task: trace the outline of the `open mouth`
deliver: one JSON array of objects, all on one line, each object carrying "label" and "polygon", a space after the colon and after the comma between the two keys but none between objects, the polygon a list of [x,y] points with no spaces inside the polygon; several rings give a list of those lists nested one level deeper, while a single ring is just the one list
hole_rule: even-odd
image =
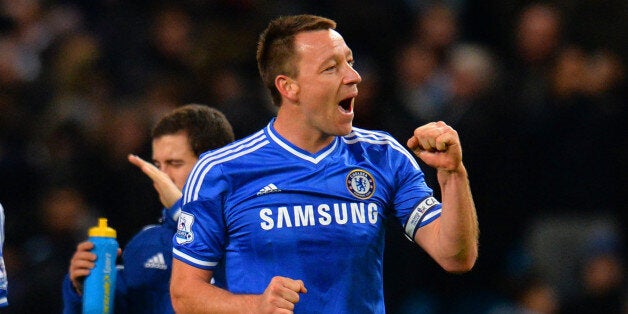
[{"label": "open mouth", "polygon": [[339,106],[342,110],[343,112],[348,113],[352,112],[352,109],[353,97],[351,97],[340,101]]}]

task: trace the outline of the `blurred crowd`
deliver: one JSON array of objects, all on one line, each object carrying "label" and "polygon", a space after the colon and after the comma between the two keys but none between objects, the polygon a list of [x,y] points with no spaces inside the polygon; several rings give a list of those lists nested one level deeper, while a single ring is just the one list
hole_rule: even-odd
[{"label": "blurred crowd", "polygon": [[[166,112],[185,103],[201,103],[221,109],[232,123],[238,139],[266,125],[275,112],[258,76],[255,57],[256,38],[273,16],[310,12],[332,18],[354,53],[357,68],[363,79],[356,104],[354,126],[386,130],[403,144],[416,126],[428,121],[443,120],[459,131],[480,222],[480,257],[474,271],[464,275],[446,274],[412,243],[404,239],[397,221],[390,221],[384,266],[387,309],[393,313],[628,313],[626,270],[626,239],[628,203],[628,144],[626,140],[626,67],[628,63],[628,3],[621,0],[561,0],[538,2],[519,0],[333,0],[270,1],[254,0],[56,0],[0,0],[0,200],[7,216],[4,255],[9,281],[9,313],[53,313],[61,310],[61,282],[77,243],[83,240],[100,215],[109,218],[122,246],[144,225],[157,222],[161,207],[150,181],[125,159],[129,152],[150,159],[150,127]],[[423,167],[430,185],[438,189],[433,170]]]}]

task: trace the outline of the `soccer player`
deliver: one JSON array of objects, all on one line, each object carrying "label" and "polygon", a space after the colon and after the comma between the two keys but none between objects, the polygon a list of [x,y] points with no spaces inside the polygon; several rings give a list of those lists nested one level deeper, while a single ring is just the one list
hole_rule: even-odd
[{"label": "soccer player", "polygon": [[[115,301],[115,313],[174,313],[169,293],[169,285],[172,257],[172,240],[180,211],[181,190],[188,175],[201,153],[211,149],[215,149],[233,141],[234,135],[231,125],[219,110],[200,104],[190,104],[178,108],[162,118],[152,130],[152,157],[154,165],[134,155],[129,155],[129,161],[141,169],[153,182],[162,203],[165,207],[162,212],[161,225],[149,225],[132,238],[122,253],[123,267],[118,267]],[[93,267],[96,256],[89,251],[93,248],[93,243],[86,241],[79,244],[70,262],[69,273],[63,282],[64,313],[81,313],[82,307],[81,295],[85,278]]]},{"label": "soccer player", "polygon": [[[183,191],[183,206],[174,240],[171,294],[176,312],[221,312],[381,313],[385,311],[383,287],[383,261],[385,220],[393,216],[403,223],[405,233],[449,272],[466,272],[472,268],[477,257],[478,225],[466,170],[462,162],[461,146],[457,132],[443,122],[435,122],[416,128],[407,143],[409,150],[385,132],[364,130],[352,126],[354,103],[361,77],[353,67],[353,54],[331,20],[311,14],[276,18],[261,35],[258,44],[257,57],[260,74],[278,108],[277,116],[262,130],[201,157],[188,178]],[[412,152],[437,171],[442,197],[442,203],[434,197]]]},{"label": "soccer player", "polygon": [[8,291],[8,280],[2,252],[3,250],[5,233],[4,232],[4,220],[5,222],[4,210],[1,203],[0,205],[0,307],[4,307],[8,306],[8,301],[7,297]]}]

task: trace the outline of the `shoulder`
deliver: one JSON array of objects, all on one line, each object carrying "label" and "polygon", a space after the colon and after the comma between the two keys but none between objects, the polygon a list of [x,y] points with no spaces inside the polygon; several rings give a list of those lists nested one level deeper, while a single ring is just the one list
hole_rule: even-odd
[{"label": "shoulder", "polygon": [[247,156],[257,151],[269,143],[267,136],[263,129],[249,136],[226,145],[220,148],[203,153],[199,158],[192,175],[195,173],[207,172],[219,165],[239,160],[244,156]]},{"label": "shoulder", "polygon": [[407,161],[412,164],[415,168],[419,168],[418,164],[414,156],[406,147],[401,144],[388,132],[377,130],[368,130],[354,127],[348,135],[342,137],[343,142],[349,146],[352,151],[358,149],[369,158],[376,159],[379,157],[385,157],[385,160],[391,161],[398,160]]},{"label": "shoulder", "polygon": [[401,146],[399,143],[392,135],[385,131],[377,130],[370,130],[354,127],[353,127],[352,131],[348,134],[342,137],[346,143],[355,143],[359,142],[363,143],[367,143],[375,145],[397,145]]},{"label": "shoulder", "polygon": [[343,142],[349,145],[359,145],[371,149],[396,151],[400,153],[406,153],[409,151],[403,146],[391,135],[385,131],[373,130],[368,130],[354,127],[348,135],[342,137]]},{"label": "shoulder", "polygon": [[165,259],[170,258],[172,249],[172,241],[175,231],[172,229],[167,228],[162,225],[151,225],[146,227],[134,236],[124,249],[122,258],[124,262],[124,267],[125,271],[130,271],[131,273],[140,271],[144,262],[157,254],[161,254]]},{"label": "shoulder", "polygon": [[155,244],[156,239],[164,238],[167,239],[172,237],[175,231],[165,227],[162,225],[154,224],[152,225],[148,225],[146,226],[132,238],[126,246],[126,249],[131,248],[135,246],[144,246],[152,244]]},{"label": "shoulder", "polygon": [[237,168],[238,165],[250,163],[253,158],[260,158],[269,152],[265,151],[271,142],[267,133],[263,129],[249,136],[226,145],[218,149],[209,151],[201,155],[190,176],[194,181],[203,174],[214,171],[219,168],[221,172],[226,168]]},{"label": "shoulder", "polygon": [[270,155],[265,149],[270,142],[265,131],[261,130],[249,136],[226,145],[218,149],[209,151],[202,154],[189,175],[183,191],[183,205],[198,199],[199,195],[207,193],[212,194],[219,193],[232,189],[235,184],[231,181],[236,178],[244,171],[250,170],[253,166],[258,165]]}]

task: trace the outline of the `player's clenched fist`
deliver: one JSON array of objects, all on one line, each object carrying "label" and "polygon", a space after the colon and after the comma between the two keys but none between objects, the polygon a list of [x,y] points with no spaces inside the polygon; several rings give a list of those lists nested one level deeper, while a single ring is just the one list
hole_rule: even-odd
[{"label": "player's clenched fist", "polygon": [[452,127],[441,121],[437,122],[432,122],[415,129],[412,137],[407,142],[408,147],[422,160],[430,166],[439,170],[454,171],[461,165],[462,159],[462,154],[460,142],[458,134]]},{"label": "player's clenched fist", "polygon": [[294,309],[295,304],[299,301],[300,297],[299,293],[306,293],[307,291],[302,280],[295,280],[287,277],[275,276],[272,279],[263,294],[260,309],[262,313],[292,313]]}]

